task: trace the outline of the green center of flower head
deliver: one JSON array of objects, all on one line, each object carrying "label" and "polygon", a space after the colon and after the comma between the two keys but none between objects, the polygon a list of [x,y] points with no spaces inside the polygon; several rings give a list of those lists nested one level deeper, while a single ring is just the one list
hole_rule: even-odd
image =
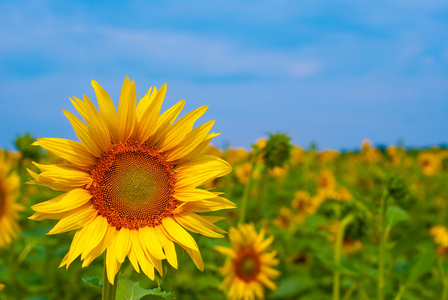
[{"label": "green center of flower head", "polygon": [[248,256],[243,262],[242,267],[241,266],[243,273],[249,275],[253,274],[254,271],[256,266],[256,263],[253,257],[252,256]]},{"label": "green center of flower head", "polygon": [[234,260],[236,274],[239,278],[247,282],[251,281],[256,280],[257,276],[260,271],[260,263],[259,256],[253,248],[248,248],[243,250],[239,252],[235,261]]},{"label": "green center of flower head", "polygon": [[[117,185],[113,187],[120,196],[122,200],[132,205],[136,205],[147,202],[152,196],[157,195],[157,189],[155,181],[152,175],[147,173],[145,169],[140,167],[137,167],[134,169],[123,170],[125,171],[117,179]],[[115,183],[111,182],[109,183],[112,185]]]},{"label": "green center of flower head", "polygon": [[136,229],[148,226],[157,226],[163,219],[171,214],[178,202],[173,198],[175,181],[173,164],[165,161],[165,157],[154,148],[131,142],[115,145],[97,164],[91,173],[93,181],[91,189],[93,204],[100,214],[107,218],[108,222],[117,228],[125,227],[131,229]]}]

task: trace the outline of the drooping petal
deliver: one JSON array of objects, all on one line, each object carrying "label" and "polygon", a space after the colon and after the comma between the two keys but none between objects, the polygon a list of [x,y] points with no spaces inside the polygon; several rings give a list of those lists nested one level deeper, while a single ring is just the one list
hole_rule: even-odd
[{"label": "drooping petal", "polygon": [[166,231],[174,241],[180,245],[182,245],[191,249],[197,251],[199,250],[197,245],[195,241],[190,234],[175,221],[171,218],[169,217],[164,219],[163,218],[162,224],[163,222],[163,226]]},{"label": "drooping petal", "polygon": [[210,223],[198,215],[190,212],[184,211],[173,215],[177,222],[183,227],[193,232],[201,234],[205,236],[217,238],[223,238],[224,236],[213,231],[216,226]]},{"label": "drooping petal", "polygon": [[173,242],[167,236],[163,229],[163,226],[156,226],[154,228],[160,240],[167,259],[171,266],[172,266],[177,269],[178,267],[177,254],[176,256],[175,246]]},{"label": "drooping petal", "polygon": [[130,239],[130,230],[126,228],[121,228],[118,232],[116,236],[115,249],[116,256],[119,263],[123,263],[125,258],[128,254],[130,249],[131,244]]},{"label": "drooping petal", "polygon": [[114,250],[115,246],[114,243],[110,243],[112,244],[107,248],[106,257],[106,261],[107,277],[109,281],[113,286],[115,284],[114,280],[117,273],[121,266],[116,256],[116,254]]},{"label": "drooping petal", "polygon": [[56,234],[65,232],[80,228],[85,226],[92,222],[96,216],[98,212],[91,204],[89,204],[74,210],[72,210],[70,214],[61,219],[47,234]]},{"label": "drooping petal", "polygon": [[158,236],[154,228],[150,227],[144,227],[146,228],[141,228],[139,231],[140,240],[142,241],[142,246],[148,250],[156,259],[162,260],[166,258],[166,257],[162,250],[162,244],[161,244]]}]

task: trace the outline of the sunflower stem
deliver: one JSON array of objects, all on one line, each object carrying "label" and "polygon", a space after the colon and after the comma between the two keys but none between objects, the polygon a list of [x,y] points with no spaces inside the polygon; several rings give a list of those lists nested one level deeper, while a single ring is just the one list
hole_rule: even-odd
[{"label": "sunflower stem", "polygon": [[244,188],[243,195],[241,203],[241,206],[239,218],[239,223],[242,224],[245,222],[245,219],[247,207],[247,203],[251,185],[252,185],[252,179],[254,171],[256,164],[256,156],[252,158],[252,164],[251,169],[248,176],[248,181]]},{"label": "sunflower stem", "polygon": [[378,271],[378,300],[384,300],[385,278],[384,276],[385,264],[386,247],[389,231],[386,227],[386,214],[388,202],[389,194],[386,190],[381,200],[380,221],[380,240],[379,252]]},{"label": "sunflower stem", "polygon": [[114,279],[114,284],[110,283],[107,277],[107,270],[106,263],[104,263],[103,279],[102,298],[104,300],[115,300],[116,290],[118,281],[117,274]]},{"label": "sunflower stem", "polygon": [[[345,216],[340,223],[339,228],[339,229],[336,241],[336,247],[334,255],[334,262],[338,265],[340,264],[341,256],[342,244],[346,227],[353,221],[354,217],[354,216],[350,214],[346,216]],[[340,298],[340,273],[336,271],[335,273],[334,271],[333,290],[333,300],[339,300]]]}]

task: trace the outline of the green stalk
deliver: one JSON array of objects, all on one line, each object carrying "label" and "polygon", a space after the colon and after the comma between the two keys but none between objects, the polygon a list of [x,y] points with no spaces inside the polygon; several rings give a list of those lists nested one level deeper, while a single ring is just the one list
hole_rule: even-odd
[{"label": "green stalk", "polygon": [[350,299],[352,294],[355,290],[357,286],[356,282],[355,284],[354,282],[350,287],[345,294],[343,298],[343,300],[348,300]]},{"label": "green stalk", "polygon": [[[339,231],[337,236],[335,253],[334,254],[334,262],[338,265],[340,264],[341,256],[342,244],[344,236],[345,230],[348,224],[352,222],[354,218],[353,215],[350,214],[343,218],[343,219],[340,223],[339,227]],[[340,298],[340,273],[338,272],[334,272],[333,283],[333,300],[339,300]]]},{"label": "green stalk", "polygon": [[117,274],[114,279],[114,284],[111,284],[108,279],[107,277],[107,273],[106,262],[104,262],[103,281],[102,296],[102,300],[115,300],[116,289],[118,281]]},{"label": "green stalk", "polygon": [[252,183],[252,179],[254,171],[256,164],[256,156],[257,158],[256,154],[252,159],[252,166],[248,177],[248,181],[244,188],[243,195],[241,203],[241,206],[239,218],[239,222],[240,224],[244,223],[246,214],[248,197]]},{"label": "green stalk", "polygon": [[379,250],[378,269],[378,300],[384,300],[385,279],[384,277],[385,263],[386,247],[389,231],[386,227],[386,215],[389,193],[385,192],[381,200],[380,223],[380,246]]},{"label": "green stalk", "polygon": [[400,300],[406,288],[406,286],[405,285],[401,285],[398,293],[395,299],[396,300]]}]

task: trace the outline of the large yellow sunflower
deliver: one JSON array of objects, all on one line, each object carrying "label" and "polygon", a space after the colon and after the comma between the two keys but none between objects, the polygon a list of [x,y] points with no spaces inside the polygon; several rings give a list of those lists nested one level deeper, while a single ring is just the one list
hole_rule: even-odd
[{"label": "large yellow sunflower", "polygon": [[0,248],[3,248],[10,244],[14,238],[16,238],[19,227],[17,222],[18,216],[18,212],[24,210],[24,207],[20,204],[15,202],[19,194],[20,178],[16,173],[11,171],[11,165],[9,160],[5,156],[4,151],[0,150]]},{"label": "large yellow sunflower", "polygon": [[121,265],[127,256],[137,272],[141,269],[149,278],[154,279],[154,268],[163,273],[161,261],[165,259],[176,269],[178,265],[174,242],[184,248],[199,269],[203,271],[203,262],[196,242],[185,229],[210,237],[223,237],[218,232],[225,232],[213,224],[223,218],[208,216],[199,216],[196,212],[208,212],[223,209],[234,208],[234,204],[216,193],[197,187],[231,171],[231,166],[216,156],[200,154],[204,148],[217,133],[209,133],[215,121],[210,121],[193,129],[194,122],[207,110],[204,106],[186,114],[174,123],[184,105],[184,99],[160,115],[162,103],[166,93],[166,84],[159,90],[151,88],[137,104],[135,84],[126,77],[121,92],[117,111],[110,97],[96,81],[92,81],[99,106],[99,112],[85,95],[83,101],[75,97],[71,101],[85,122],[65,110],[64,113],[70,121],[81,143],[60,138],[42,138],[34,143],[65,160],[66,164],[50,165],[35,164],[42,173],[29,172],[34,179],[31,183],[39,183],[64,193],[54,199],[32,206],[36,213],[29,218],[34,220],[53,219],[60,220],[48,234],[55,234],[76,230],[70,249],[60,265],[68,267],[80,254],[83,267],[87,266],[107,249],[105,261],[108,279],[112,284]]},{"label": "large yellow sunflower", "polygon": [[268,252],[266,251],[274,239],[273,235],[265,240],[265,232],[263,228],[257,235],[253,224],[239,224],[238,228],[232,227],[229,231],[229,237],[232,248],[220,246],[215,246],[215,249],[230,258],[220,270],[225,277],[221,286],[222,289],[229,289],[228,294],[228,298],[233,299],[247,299],[264,298],[263,285],[274,291],[278,287],[272,280],[277,278],[281,273],[272,267],[279,264],[279,260],[276,257],[277,251]]}]

